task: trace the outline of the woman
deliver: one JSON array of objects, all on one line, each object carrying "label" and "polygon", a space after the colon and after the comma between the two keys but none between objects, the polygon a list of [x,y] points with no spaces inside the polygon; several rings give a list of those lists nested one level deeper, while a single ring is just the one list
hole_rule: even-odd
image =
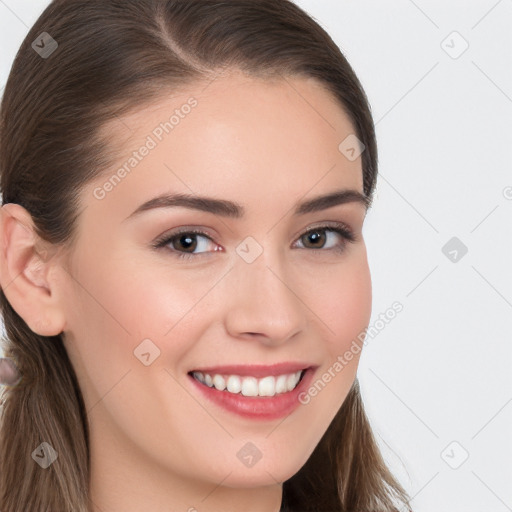
[{"label": "woman", "polygon": [[22,380],[6,390],[0,437],[0,510],[5,511],[170,511],[389,511],[408,510],[408,496],[384,464],[363,409],[356,374],[363,336],[371,315],[371,283],[362,228],[376,182],[377,154],[373,122],[365,93],[349,64],[324,30],[292,2],[269,0],[56,0],[45,10],[21,46],[5,89],[1,112],[2,257],[0,264],[1,304],[7,334],[5,354],[16,362]]}]

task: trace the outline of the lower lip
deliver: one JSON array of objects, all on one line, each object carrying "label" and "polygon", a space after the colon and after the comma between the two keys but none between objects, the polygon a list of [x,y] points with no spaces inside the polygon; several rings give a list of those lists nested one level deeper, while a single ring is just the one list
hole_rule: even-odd
[{"label": "lower lip", "polygon": [[210,387],[197,381],[194,377],[188,375],[195,387],[210,401],[228,411],[243,417],[258,420],[272,420],[281,418],[290,414],[302,403],[299,400],[299,395],[308,388],[313,377],[314,372],[314,368],[308,368],[305,373],[302,379],[294,390],[269,397],[247,397],[241,394],[234,394],[227,391],[219,391],[214,387]]}]

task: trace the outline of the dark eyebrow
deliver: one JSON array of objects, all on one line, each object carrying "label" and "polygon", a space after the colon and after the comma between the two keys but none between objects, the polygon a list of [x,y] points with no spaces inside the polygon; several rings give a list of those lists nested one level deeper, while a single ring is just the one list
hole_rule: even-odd
[{"label": "dark eyebrow", "polygon": [[[162,208],[181,207],[198,210],[225,217],[236,218],[242,218],[245,213],[244,207],[238,203],[231,201],[201,196],[196,196],[185,194],[163,194],[147,201],[141,205],[124,220],[127,220],[143,212],[157,208]],[[356,190],[348,189],[340,190],[299,203],[294,210],[294,215],[302,215],[330,208],[339,205],[347,203],[356,202],[364,205],[365,209],[368,209],[370,202],[368,197]]]}]

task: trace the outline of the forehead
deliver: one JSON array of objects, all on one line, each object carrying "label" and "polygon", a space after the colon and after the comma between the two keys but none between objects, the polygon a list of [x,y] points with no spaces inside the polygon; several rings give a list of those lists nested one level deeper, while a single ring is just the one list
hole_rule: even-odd
[{"label": "forehead", "polygon": [[241,196],[252,197],[257,205],[258,190],[269,199],[273,196],[302,196],[315,187],[317,192],[345,186],[362,191],[362,172],[360,158],[350,162],[339,150],[340,143],[354,132],[352,124],[339,103],[320,83],[311,78],[287,77],[273,80],[249,77],[241,73],[230,73],[208,82],[196,83],[168,94],[163,91],[157,100],[103,126],[102,131],[112,142],[117,152],[116,163],[90,186],[101,186],[110,180],[108,199],[116,198],[125,211],[134,205],[132,198],[146,200],[156,193],[176,191],[229,198],[242,202]]}]

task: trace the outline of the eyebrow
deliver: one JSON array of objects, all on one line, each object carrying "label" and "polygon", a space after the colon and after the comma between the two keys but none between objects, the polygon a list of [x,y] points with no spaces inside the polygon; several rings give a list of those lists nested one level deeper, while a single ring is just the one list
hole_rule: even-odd
[{"label": "eyebrow", "polygon": [[[146,211],[158,208],[163,208],[182,207],[207,212],[215,215],[237,219],[242,218],[245,214],[245,208],[240,204],[232,201],[203,196],[195,196],[187,194],[163,194],[147,201],[142,204],[133,212],[128,216],[125,220],[135,217]],[[338,205],[355,202],[361,204],[367,209],[370,205],[370,201],[368,197],[356,190],[350,189],[343,189],[302,202],[296,205],[293,215],[302,215],[327,209]]]}]

